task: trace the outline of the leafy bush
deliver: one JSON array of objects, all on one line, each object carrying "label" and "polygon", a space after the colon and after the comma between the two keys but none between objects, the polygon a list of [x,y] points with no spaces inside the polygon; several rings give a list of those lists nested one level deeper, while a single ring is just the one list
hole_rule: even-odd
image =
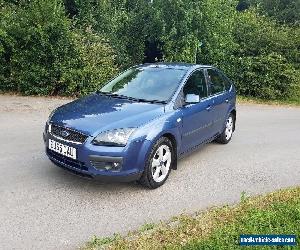
[{"label": "leafy bush", "polygon": [[11,71],[10,67],[11,55],[13,46],[11,37],[7,34],[7,29],[5,28],[9,25],[8,24],[11,19],[11,10],[10,5],[4,5],[0,0],[0,90],[8,90],[12,87],[9,81]]},{"label": "leafy bush", "polygon": [[[78,1],[77,6],[80,9],[77,24],[90,24],[97,32],[107,34],[111,43],[114,47],[118,54],[117,60],[121,65],[121,67],[143,62],[145,58],[145,51],[147,44],[158,44],[158,50],[162,50],[164,61],[181,61],[195,63],[195,62],[220,64],[225,61],[228,62],[228,55],[232,55],[231,50],[233,46],[232,29],[235,13],[235,1],[229,1],[225,3],[221,0],[216,1],[208,0],[202,1],[184,0],[155,0],[151,5],[150,1],[141,0],[113,1],[97,2],[89,0],[84,2]],[[222,8],[222,12],[218,11]]]},{"label": "leafy bush", "polygon": [[238,17],[234,31],[235,40],[239,46],[235,56],[235,67],[234,78],[237,83],[237,88],[240,94],[244,95],[257,97],[267,99],[283,99],[294,95],[295,90],[300,83],[299,72],[299,42],[298,44],[299,35],[293,34],[294,29],[286,26],[278,26],[275,21],[263,16],[258,15],[254,10],[241,13]]},{"label": "leafy bush", "polygon": [[126,68],[134,64],[138,64],[144,61],[145,40],[147,39],[148,27],[153,25],[153,20],[151,17],[151,9],[149,3],[143,0],[115,1],[96,1],[90,0],[84,1],[76,0],[76,5],[79,10],[79,13],[76,19],[76,27],[89,26],[99,34],[105,34],[116,53],[116,61],[121,68]]},{"label": "leafy bush", "polygon": [[237,87],[240,93],[247,96],[252,96],[260,98],[273,100],[278,99],[282,99],[287,98],[293,96],[298,80],[296,74],[297,73],[294,67],[286,61],[286,59],[280,55],[275,53],[272,53],[267,55],[260,55],[251,57],[251,56],[240,58],[239,63],[239,67],[240,73],[237,79]]},{"label": "leafy bush", "polygon": [[64,93],[66,88],[62,82],[61,77],[68,68],[76,67],[76,50],[72,38],[72,33],[70,32],[71,24],[65,15],[63,6],[57,1],[51,1],[43,0],[41,1],[34,1],[23,7],[17,7],[17,11],[12,24],[8,32],[14,40],[14,48],[12,58],[12,80],[15,84],[17,90],[26,94],[38,94],[47,95]]},{"label": "leafy bush", "polygon": [[96,85],[110,78],[115,72],[114,59],[113,52],[104,40],[97,35],[93,35],[91,31],[84,33],[73,28],[70,20],[66,17],[64,7],[60,1],[35,0],[21,6],[15,6],[10,22],[6,27],[6,34],[12,41],[13,49],[10,55],[10,67],[11,71],[8,81],[11,84],[4,84],[6,88],[26,94],[50,95],[65,94],[84,94],[95,89]]},{"label": "leafy bush", "polygon": [[254,6],[258,7],[260,12],[263,14],[266,14],[274,18],[279,22],[282,23],[286,23],[292,25],[300,25],[300,1],[298,0],[248,0],[247,4],[251,4]]},{"label": "leafy bush", "polygon": [[9,89],[9,82],[6,80],[9,78],[10,74],[9,60],[10,60],[9,56],[9,52],[11,49],[11,42],[8,36],[7,35],[6,31],[0,28],[0,66],[1,64],[0,71],[0,82],[2,83],[0,86],[0,90],[5,90]]},{"label": "leafy bush", "polygon": [[235,9],[236,5],[236,1],[210,0],[201,1],[201,11],[202,15],[200,25],[200,31],[199,33],[202,44],[201,49],[201,54],[197,56],[199,57],[198,62],[205,64],[214,65],[220,68],[226,72],[230,78],[235,70],[234,68],[234,52],[236,51],[238,44],[235,42],[233,34],[234,28],[234,24],[236,21],[236,17],[237,13]]},{"label": "leafy bush", "polygon": [[[300,98],[300,29],[297,11],[298,5],[297,1],[289,0],[282,5],[282,1],[270,1],[254,0],[241,0],[239,6],[236,0],[225,1],[221,0],[156,0],[152,1],[140,0],[109,0],[103,1],[83,0],[0,0],[0,90],[9,91],[18,91],[25,94],[54,95],[75,95],[86,94],[96,89],[121,69],[144,62],[165,61],[179,61],[215,65],[224,71],[236,83],[239,94],[269,99]],[[287,13],[294,13],[289,21]],[[256,4],[259,9],[252,9]],[[269,16],[261,15],[266,12]],[[282,16],[278,16],[283,9]]]},{"label": "leafy bush", "polygon": [[200,42],[198,35],[199,31],[199,26],[197,23],[198,18],[195,14],[194,8],[197,8],[199,11],[199,4],[192,1],[172,0],[167,0],[165,1],[156,1],[153,7],[158,16],[158,18],[161,22],[161,29],[160,33],[157,39],[161,41],[164,59],[164,60],[169,61],[181,61],[193,63],[196,63],[197,52],[199,48]]},{"label": "leafy bush", "polygon": [[106,39],[100,36],[95,34],[90,30],[83,31],[78,31],[74,36],[75,45],[79,58],[76,60],[79,65],[76,67],[69,67],[64,73],[61,80],[66,83],[66,88],[64,93],[70,95],[87,94],[100,88],[101,84],[102,85],[110,79],[114,77],[118,70],[114,63],[115,55],[113,50],[108,43]]}]

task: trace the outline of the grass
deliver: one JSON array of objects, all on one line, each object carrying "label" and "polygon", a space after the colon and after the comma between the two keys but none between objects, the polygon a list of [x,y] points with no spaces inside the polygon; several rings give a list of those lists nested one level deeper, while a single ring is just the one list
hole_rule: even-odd
[{"label": "grass", "polygon": [[240,104],[258,104],[277,105],[283,105],[296,106],[300,106],[300,94],[299,97],[295,96],[285,100],[268,100],[252,97],[238,96],[237,101]]},{"label": "grass", "polygon": [[[238,245],[239,234],[297,234],[297,246],[283,249],[300,249],[299,239],[300,233],[300,187],[291,189],[281,190],[267,195],[250,198],[244,193],[241,196],[241,200],[239,204],[232,206],[226,206],[218,208],[212,208],[206,211],[197,213],[193,215],[183,215],[173,218],[167,222],[162,222],[156,225],[152,224],[146,224],[139,231],[132,232],[125,236],[118,235],[108,238],[99,238],[95,237],[82,248],[87,250],[96,249],[181,249],[189,250],[200,249],[246,249]],[[251,247],[251,249],[274,249],[277,247]]]}]

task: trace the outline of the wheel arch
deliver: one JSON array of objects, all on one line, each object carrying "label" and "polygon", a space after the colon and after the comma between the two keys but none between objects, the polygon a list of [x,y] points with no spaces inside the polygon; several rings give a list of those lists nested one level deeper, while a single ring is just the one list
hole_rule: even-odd
[{"label": "wheel arch", "polygon": [[150,139],[147,140],[151,141],[151,146],[147,155],[149,156],[151,149],[155,143],[155,142],[159,140],[160,138],[165,137],[171,141],[173,147],[174,159],[172,165],[172,169],[175,170],[177,169],[177,156],[178,152],[177,151],[178,143],[176,139],[176,135],[175,135],[169,131],[165,131]]}]

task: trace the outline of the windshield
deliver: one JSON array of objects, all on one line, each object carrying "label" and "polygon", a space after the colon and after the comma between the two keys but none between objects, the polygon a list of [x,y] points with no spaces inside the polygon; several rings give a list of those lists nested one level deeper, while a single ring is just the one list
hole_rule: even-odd
[{"label": "windshield", "polygon": [[132,68],[126,71],[111,81],[103,87],[100,91],[106,93],[119,95],[137,99],[142,99],[148,101],[159,101],[164,102],[168,101],[176,90],[181,80],[187,71],[183,69],[162,67],[149,67],[144,67]]}]

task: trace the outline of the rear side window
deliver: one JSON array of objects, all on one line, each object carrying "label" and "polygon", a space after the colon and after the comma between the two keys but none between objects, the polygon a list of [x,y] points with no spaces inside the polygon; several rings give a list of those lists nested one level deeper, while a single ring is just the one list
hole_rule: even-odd
[{"label": "rear side window", "polygon": [[219,71],[219,75],[220,73],[222,77],[223,77],[225,85],[226,90],[229,90],[231,87],[232,83],[225,74]]},{"label": "rear side window", "polygon": [[225,80],[221,74],[217,71],[213,69],[208,69],[207,71],[209,80],[211,85],[211,94],[213,95],[225,91],[225,87],[226,83]]},{"label": "rear side window", "polygon": [[192,94],[199,95],[201,99],[202,98],[207,97],[207,87],[204,72],[201,70],[197,70],[190,76],[185,85],[183,90],[184,96],[188,94]]}]

